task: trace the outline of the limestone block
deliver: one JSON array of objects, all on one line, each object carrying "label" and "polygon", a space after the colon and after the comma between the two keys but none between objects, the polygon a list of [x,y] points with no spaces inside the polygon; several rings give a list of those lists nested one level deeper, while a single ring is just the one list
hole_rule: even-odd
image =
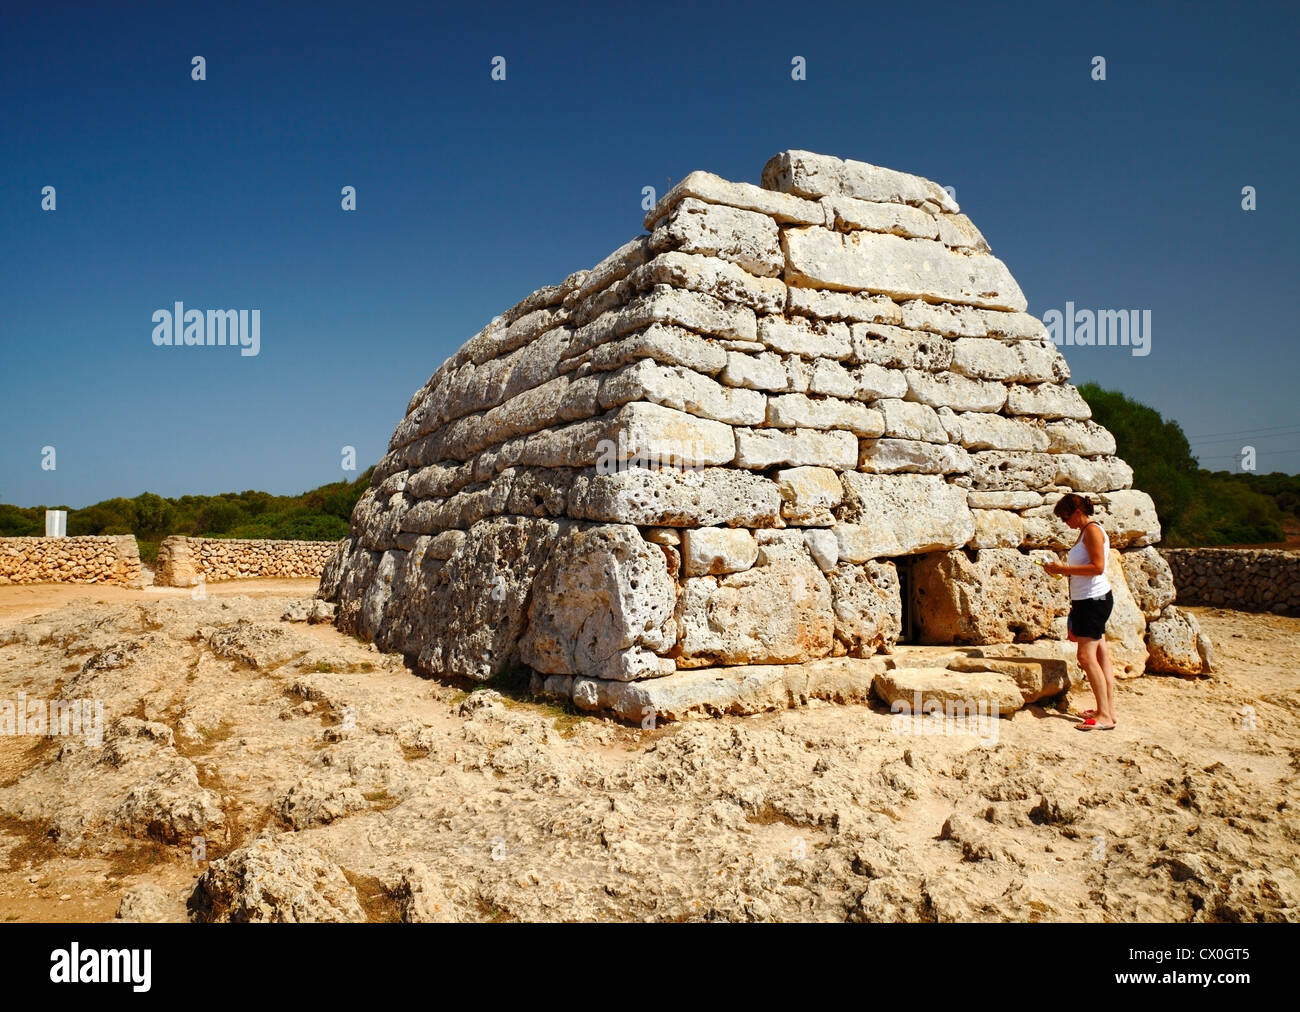
[{"label": "limestone block", "polygon": [[902,607],[900,586],[895,565],[889,562],[870,561],[859,565],[841,564],[827,574],[832,596],[836,639],[850,656],[861,657],[892,649],[901,634]]},{"label": "limestone block", "polygon": [[655,653],[671,650],[676,638],[675,618],[676,587],[660,547],[646,543],[631,524],[573,528],[560,537],[538,577],[528,609],[528,624],[518,648],[522,661],[545,674],[574,674],[622,680],[668,674],[676,665]]},{"label": "limestone block", "polygon": [[980,490],[1025,490],[1032,491],[1053,486],[1056,474],[1056,464],[1054,455],[1028,451],[1014,451],[984,450],[970,453],[973,488]]},{"label": "limestone block", "polygon": [[897,301],[920,298],[933,302],[947,302],[1018,311],[1023,311],[1028,303],[1003,262],[989,255],[969,256],[950,250],[940,242],[863,231],[840,233],[813,226],[783,228],[780,237],[786,260],[786,281],[793,285],[887,294]]},{"label": "limestone block", "polygon": [[1049,446],[1049,438],[1042,426],[1031,421],[984,412],[963,412],[957,416],[960,432],[960,444],[970,450],[984,450],[988,449],[1008,451],[1018,450],[1045,452]]},{"label": "limestone block", "polygon": [[983,717],[989,720],[1013,714],[1023,706],[1023,696],[1016,682],[1007,674],[992,671],[960,672],[941,667],[908,666],[890,669],[877,676],[873,683],[873,693],[895,712],[921,721],[932,711],[937,715],[949,714],[958,719],[974,723]]},{"label": "limestone block", "polygon": [[736,456],[736,440],[731,426],[651,403],[633,402],[619,409],[606,431],[606,442],[601,448],[604,457],[614,452],[617,461],[637,460],[691,466],[729,464]]},{"label": "limestone block", "polygon": [[953,340],[953,370],[966,376],[983,379],[1023,383],[1057,382],[1068,378],[1068,374],[1058,375],[1055,365],[1055,356],[1041,345],[1028,341],[1011,342],[988,338],[963,338]]},{"label": "limestone block", "polygon": [[777,314],[784,311],[786,302],[786,285],[778,278],[760,277],[750,274],[737,265],[713,257],[672,251],[662,253],[632,272],[628,279],[636,289],[646,289],[660,284],[705,293],[721,300],[747,306],[759,314]]},{"label": "limestone block", "polygon": [[801,662],[828,655],[833,643],[834,625],[829,584],[805,551],[802,559],[784,558],[728,576],[685,578],[677,612],[681,634],[678,667]]},{"label": "limestone block", "polygon": [[710,173],[696,170],[690,173],[661,198],[644,220],[644,227],[651,232],[658,222],[686,198],[694,198],[708,203],[725,205],[766,215],[783,224],[821,224],[824,220],[824,212],[819,204],[793,195],[762,188],[748,183],[732,182]]},{"label": "limestone block", "polygon": [[[1119,551],[1110,551],[1105,574],[1112,587],[1114,606],[1106,627],[1106,636],[1112,657],[1112,664],[1117,678],[1140,677],[1146,669],[1148,657],[1146,642],[1146,619],[1128,587]],[[1064,634],[1064,627],[1059,631]]]},{"label": "limestone block", "polygon": [[882,324],[859,323],[851,326],[853,361],[860,363],[869,363],[892,369],[920,369],[938,371],[948,369],[952,362],[953,342],[940,336],[922,331],[913,331]]},{"label": "limestone block", "polygon": [[804,315],[832,321],[880,323],[890,325],[899,325],[903,323],[903,315],[898,305],[886,296],[855,292],[834,291],[812,288],[790,287],[787,292],[787,313],[794,315]]},{"label": "limestone block", "polygon": [[857,438],[850,432],[842,430],[824,432],[811,429],[764,429],[736,428],[735,433],[735,462],[738,467],[760,470],[779,465],[790,466],[821,466],[850,471],[856,466],[858,454]]},{"label": "limestone block", "polygon": [[948,474],[970,471],[969,455],[962,447],[951,444],[938,444],[906,439],[862,439],[859,454],[859,470],[870,473],[885,473],[906,472],[932,474]]},{"label": "limestone block", "polygon": [[978,253],[989,253],[989,245],[983,236],[968,217],[963,214],[945,214],[938,215],[936,222],[939,241],[951,248],[961,250],[972,250]]},{"label": "limestone block", "polygon": [[1007,396],[1007,387],[999,382],[973,379],[955,372],[932,372],[913,369],[907,369],[904,374],[908,387],[907,399],[927,404],[935,408],[946,406],[957,412],[997,412],[1003,407]]},{"label": "limestone block", "polygon": [[650,248],[656,254],[671,250],[714,257],[736,264],[751,274],[762,277],[779,277],[784,269],[785,261],[780,242],[780,230],[774,220],[768,215],[685,197],[659,223],[650,236]]},{"label": "limestone block", "polygon": [[604,522],[675,527],[722,525],[760,528],[781,526],[782,495],[776,482],[750,472],[731,468],[653,469],[634,467],[611,473],[587,473],[576,478],[569,493],[568,510],[573,518]]},{"label": "limestone block", "polygon": [[1115,436],[1095,421],[1066,419],[1047,423],[1045,427],[1050,452],[1077,454],[1083,456],[1109,456],[1116,452]]},{"label": "limestone block", "polygon": [[[639,235],[616,249],[588,272],[579,285],[564,298],[564,303],[569,306],[580,304],[602,290],[629,276],[638,268],[648,261],[650,254],[646,235]],[[521,317],[518,323],[527,317]]]},{"label": "limestone block", "polygon": [[1049,419],[1067,418],[1085,419],[1090,417],[1092,411],[1074,386],[1067,384],[1052,384],[1045,383],[1031,386],[1011,385],[1007,393],[1006,412],[1012,415],[1033,415]]},{"label": "limestone block", "polygon": [[781,514],[789,523],[804,526],[830,527],[835,522],[832,511],[843,499],[843,489],[836,471],[825,467],[806,466],[783,469],[776,472],[776,483],[782,499]]},{"label": "limestone block", "polygon": [[1040,319],[1023,312],[1010,312],[990,310],[977,310],[984,319],[987,335],[1009,340],[1025,340],[1050,341],[1050,334]]},{"label": "limestone block", "polygon": [[689,577],[732,573],[747,570],[754,564],[758,554],[758,547],[754,537],[748,530],[712,527],[682,530],[682,558],[685,575]]},{"label": "limestone block", "polygon": [[984,491],[970,490],[967,494],[968,505],[973,509],[1006,510],[1023,510],[1043,505],[1044,497],[1040,493],[1028,491]]},{"label": "limestone block", "polygon": [[973,509],[972,513],[975,526],[975,532],[967,546],[976,549],[991,548],[1018,548],[1024,539],[1024,524],[1018,513],[1009,510],[993,509]]},{"label": "limestone block", "polygon": [[1008,547],[973,552],[955,551],[934,553],[917,560],[913,567],[913,584],[915,597],[914,626],[920,643],[982,644],[1041,638],[1052,634],[1055,622],[1069,612],[1068,590],[1064,580],[1056,580],[1032,562],[1030,557]]},{"label": "limestone block", "polygon": [[1053,454],[1057,467],[1055,483],[1083,492],[1107,492],[1131,488],[1133,473],[1131,467],[1117,457],[1106,457],[1091,459],[1067,453]]},{"label": "limestone block", "polygon": [[[1093,518],[1102,524],[1108,535],[1112,549],[1150,546],[1160,541],[1161,529],[1153,502],[1147,494],[1136,490],[1121,490],[1112,492],[1089,494],[1094,506]],[[1052,508],[1059,499],[1058,493],[1045,496],[1043,505],[1024,510],[1022,516],[1025,522],[1025,546],[1067,549],[1077,540],[1078,533],[1070,529],[1052,513]]]},{"label": "limestone block", "polygon": [[862,229],[875,232],[888,233],[908,238],[935,239],[939,237],[939,227],[935,217],[918,208],[899,203],[868,201],[840,194],[823,197],[820,202],[825,210],[824,224],[829,228],[845,231]]},{"label": "limestone block", "polygon": [[[778,428],[801,428],[831,430],[843,429],[864,437],[878,437],[884,430],[884,418],[881,412],[867,407],[859,402],[830,398],[814,399],[802,394],[771,395],[767,400],[766,425]],[[737,391],[742,394],[751,391]]]},{"label": "limestone block", "polygon": [[889,398],[879,400],[874,404],[884,418],[883,435],[891,438],[917,440],[939,443],[947,443],[947,430],[940,421],[933,407],[917,402]]},{"label": "limestone block", "polygon": [[[917,300],[911,300],[901,304],[902,326],[910,330],[923,330],[954,338],[983,339],[987,332],[984,318],[978,310],[965,305],[938,304]],[[976,342],[968,339],[967,344]]]},{"label": "limestone block", "polygon": [[793,354],[811,358],[847,359],[852,353],[849,326],[843,323],[810,322],[807,317],[795,317],[789,320],[778,316],[758,317],[757,329],[758,340],[772,350],[782,354]]},{"label": "limestone block", "polygon": [[1174,602],[1176,595],[1174,577],[1167,561],[1154,547],[1145,547],[1123,552],[1120,557],[1127,583],[1138,606],[1148,621],[1156,620],[1165,608]]},{"label": "limestone block", "polygon": [[823,573],[830,573],[838,563],[838,542],[833,533],[828,530],[817,528],[803,530],[802,534],[805,546],[815,562]]},{"label": "limestone block", "polygon": [[599,392],[599,401],[601,409],[610,409],[630,402],[642,400],[700,417],[736,425],[761,425],[767,416],[766,398],[760,392],[723,385],[703,375],[679,366],[667,366],[648,360],[644,360],[607,375],[602,379]]},{"label": "limestone block", "polygon": [[846,497],[837,512],[840,523],[833,529],[839,542],[839,558],[851,562],[864,562],[874,559],[923,552],[940,551],[965,545],[974,533],[973,519],[966,503],[965,489],[949,484],[938,475],[879,475],[851,472],[841,475]]},{"label": "limestone block", "polygon": [[584,371],[605,372],[648,359],[670,366],[681,366],[705,375],[714,376],[725,367],[727,354],[718,342],[673,325],[653,324],[615,341],[595,347],[560,363],[559,369],[573,371],[581,375]]},{"label": "limestone block", "polygon": [[854,160],[842,160],[806,151],[791,149],[773,156],[764,167],[761,179],[764,188],[815,198],[841,193],[864,200],[921,205],[929,202],[954,213],[960,209],[950,195],[934,182],[924,178]]},{"label": "limestone block", "polygon": [[725,368],[719,378],[724,383],[731,386],[757,390],[781,391],[789,389],[789,378],[780,357],[773,353],[754,355],[727,351]]},{"label": "limestone block", "polygon": [[1151,671],[1185,675],[1209,674],[1209,667],[1199,645],[1201,634],[1195,616],[1168,604],[1147,627],[1146,640],[1149,653],[1147,669]]},{"label": "limestone block", "polygon": [[812,363],[807,389],[809,393],[871,401],[883,398],[900,399],[907,393],[907,382],[900,371],[872,364],[846,366],[838,362],[822,359]]}]

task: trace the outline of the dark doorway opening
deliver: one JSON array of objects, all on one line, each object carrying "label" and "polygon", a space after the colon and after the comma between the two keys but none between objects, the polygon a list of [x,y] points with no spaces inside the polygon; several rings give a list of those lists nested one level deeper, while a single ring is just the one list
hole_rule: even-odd
[{"label": "dark doorway opening", "polygon": [[917,638],[913,569],[916,556],[903,556],[894,559],[898,578],[901,608],[901,629],[898,643],[903,644],[917,643]]}]

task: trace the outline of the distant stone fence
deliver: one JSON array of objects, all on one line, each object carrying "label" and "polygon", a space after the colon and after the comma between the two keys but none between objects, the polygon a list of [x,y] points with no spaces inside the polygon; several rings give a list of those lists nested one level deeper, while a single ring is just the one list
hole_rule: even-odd
[{"label": "distant stone fence", "polygon": [[1179,605],[1210,605],[1252,611],[1263,611],[1295,616],[1300,614],[1300,553],[1276,550],[1217,548],[1161,549],[1172,570]]},{"label": "distant stone fence", "polygon": [[207,582],[255,578],[318,578],[338,545],[333,541],[320,542],[291,540],[243,540],[172,536],[164,539],[159,548],[155,570],[155,586],[195,586],[201,577]]},{"label": "distant stone fence", "polygon": [[51,537],[16,537],[0,538],[0,584],[74,583],[128,585],[140,583],[142,573],[138,546],[134,535],[115,536]]}]

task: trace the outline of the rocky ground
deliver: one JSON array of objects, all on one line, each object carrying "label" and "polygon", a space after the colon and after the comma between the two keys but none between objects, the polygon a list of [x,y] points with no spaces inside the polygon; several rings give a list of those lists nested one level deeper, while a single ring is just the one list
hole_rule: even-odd
[{"label": "rocky ground", "polygon": [[1118,730],[1084,735],[1062,708],[1033,708],[996,723],[996,736],[904,733],[885,706],[815,704],[777,713],[638,728],[531,701],[513,683],[490,687],[429,681],[329,625],[305,621],[314,581],[210,585],[206,601],[182,591],[75,587],[0,587],[0,698],[103,700],[104,743],[78,737],[0,736],[0,920],[259,920],[1300,920],[1297,766],[1300,762],[1300,619],[1191,608],[1215,644],[1218,673],[1210,678],[1149,677],[1121,683]]}]

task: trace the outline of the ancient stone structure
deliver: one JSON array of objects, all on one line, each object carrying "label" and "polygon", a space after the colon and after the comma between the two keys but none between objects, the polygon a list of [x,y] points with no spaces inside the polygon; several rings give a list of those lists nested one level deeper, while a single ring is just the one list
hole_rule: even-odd
[{"label": "ancient stone structure", "polygon": [[195,587],[201,577],[207,582],[254,578],[317,578],[337,547],[338,542],[316,542],[292,540],[200,538],[169,535],[160,545],[155,570],[155,586]]},{"label": "ancient stone structure", "polygon": [[1207,548],[1161,549],[1172,571],[1180,599],[1186,604],[1215,606],[1295,616],[1300,614],[1300,552],[1259,549]]},{"label": "ancient stone structure", "polygon": [[0,538],[0,584],[72,583],[130,585],[139,584],[142,575],[138,544],[132,535],[45,538],[41,537],[22,537]]},{"label": "ancient stone structure", "polygon": [[[1115,550],[1109,574],[1118,598],[1111,632],[1126,675],[1142,674],[1148,660],[1147,627],[1172,603],[1172,581],[1153,545],[1161,536],[1154,508],[1068,378],[1069,369],[1007,269],[946,191],[929,180],[858,162],[788,150],[767,163],[759,187],[695,171],[660,200],[638,235],[593,267],[534,293],[489,323],[417,390],[352,517],[351,532],[323,574],[320,596],[338,603],[339,626],[413,657],[423,671],[485,680],[521,663],[531,669],[535,689],[624,714],[714,712],[810,698],[855,698],[886,668],[880,657],[908,633],[917,643],[1005,644],[998,657],[1063,656],[1067,586],[1034,564],[1075,540],[1050,507],[1068,489],[1092,493]],[[996,673],[976,648],[960,670]]]}]

